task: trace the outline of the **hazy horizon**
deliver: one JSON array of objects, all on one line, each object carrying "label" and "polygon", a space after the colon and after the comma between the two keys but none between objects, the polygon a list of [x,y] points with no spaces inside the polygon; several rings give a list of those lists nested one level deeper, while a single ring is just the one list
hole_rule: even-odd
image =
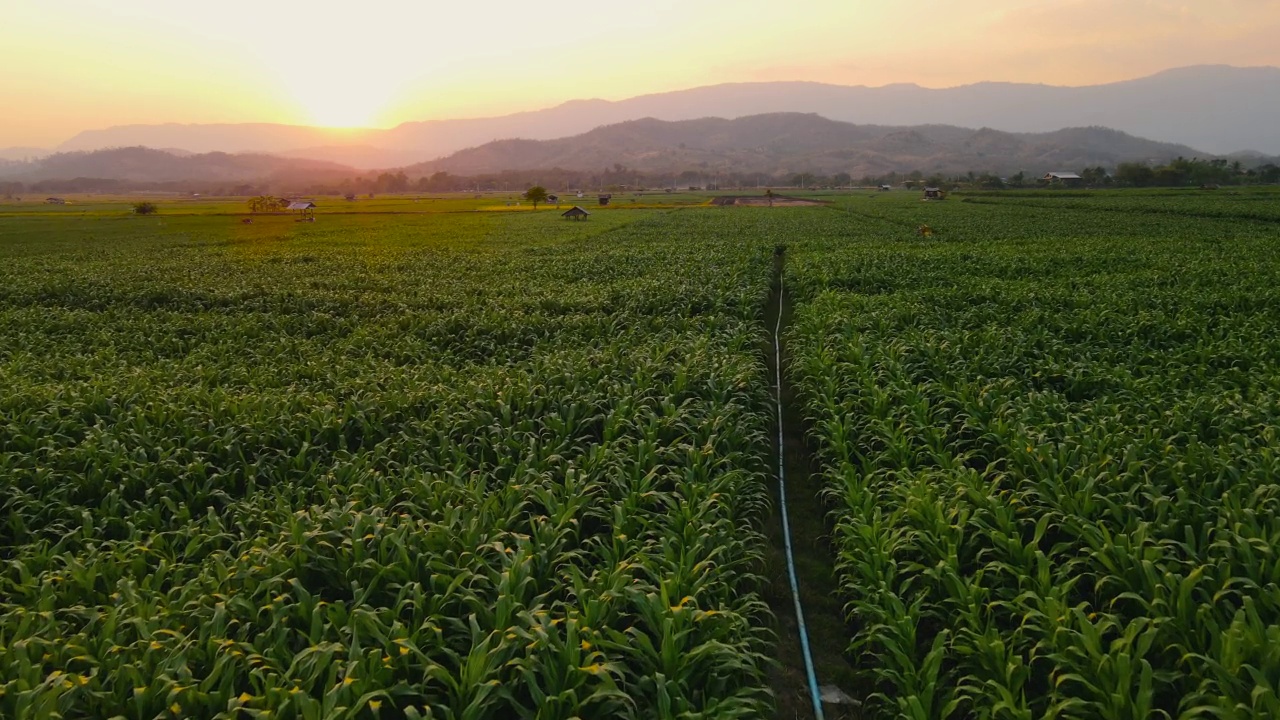
[{"label": "hazy horizon", "polygon": [[535,8],[504,1],[487,3],[482,14],[463,6],[423,7],[417,4],[376,0],[336,11],[293,2],[265,5],[236,0],[210,7],[137,0],[125,8],[98,0],[71,0],[60,4],[23,5],[9,10],[0,32],[0,63],[21,70],[0,76],[0,101],[23,110],[0,117],[0,146],[54,147],[84,130],[127,124],[264,122],[332,127],[384,128],[415,120],[493,116],[554,106],[569,100],[595,98],[610,100],[721,83],[788,80],[874,86],[901,83],[944,88],[986,81],[1082,86],[1132,79],[1187,65],[1280,66],[1280,0],[1227,0],[1210,6],[1163,0],[998,0],[979,7],[927,0],[907,6],[824,1],[794,11],[763,2],[657,2],[636,6],[585,6],[581,9]]}]

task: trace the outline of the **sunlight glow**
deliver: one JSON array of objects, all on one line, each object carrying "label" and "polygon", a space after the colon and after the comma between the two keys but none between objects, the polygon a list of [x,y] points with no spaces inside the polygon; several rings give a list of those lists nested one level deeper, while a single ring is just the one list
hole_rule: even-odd
[{"label": "sunlight glow", "polygon": [[291,87],[291,94],[297,105],[304,109],[305,115],[304,122],[321,127],[338,128],[361,128],[375,125],[379,114],[385,110],[386,98],[361,87],[350,88],[334,87],[324,82],[306,82]]},{"label": "sunlight glow", "polygon": [[977,5],[943,0],[891,3],[862,0],[815,0],[801,9],[766,0],[649,0],[644,3],[530,4],[521,0],[488,0],[481,4],[438,0],[365,0],[352,4],[250,0],[174,4],[165,0],[61,0],[7,4],[0,30],[0,92],[0,117],[0,146],[42,143],[51,148],[82,129],[122,124],[251,122],[390,127],[406,121],[487,116],[544,108],[575,98],[615,99],[724,82],[794,80],[873,85],[905,81],[936,88],[987,80],[1075,85],[1135,78],[1171,67],[1210,62],[1243,65],[1280,65],[1280,4],[1272,0],[1226,0],[1193,5],[1182,0],[995,0]]}]

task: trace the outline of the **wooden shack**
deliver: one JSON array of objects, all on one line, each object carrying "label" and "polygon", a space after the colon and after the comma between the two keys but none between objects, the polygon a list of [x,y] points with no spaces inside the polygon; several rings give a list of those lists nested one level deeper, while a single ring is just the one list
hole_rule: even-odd
[{"label": "wooden shack", "polygon": [[580,206],[575,206],[561,214],[563,218],[577,220],[582,220],[588,217],[591,214]]},{"label": "wooden shack", "polygon": [[924,190],[923,200],[930,201],[940,201],[945,199],[946,193],[939,188],[935,187],[926,187]]},{"label": "wooden shack", "polygon": [[307,200],[296,200],[288,203],[287,210],[292,211],[297,211],[299,215],[298,221],[308,221],[313,222],[315,218],[315,210],[317,206],[314,202]]},{"label": "wooden shack", "polygon": [[1041,179],[1051,185],[1066,187],[1078,187],[1084,183],[1083,177],[1076,173],[1066,172],[1050,172]]}]

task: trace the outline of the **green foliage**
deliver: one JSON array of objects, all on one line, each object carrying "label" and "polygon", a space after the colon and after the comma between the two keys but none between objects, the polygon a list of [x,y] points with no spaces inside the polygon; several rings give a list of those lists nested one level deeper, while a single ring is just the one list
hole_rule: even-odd
[{"label": "green foliage", "polygon": [[1119,163],[1115,173],[1115,180],[1122,185],[1136,187],[1159,186],[1170,187],[1208,185],[1231,185],[1235,184],[1276,182],[1267,165],[1246,170],[1241,162],[1218,158],[1203,160],[1196,158],[1189,159],[1180,157],[1168,163],[1152,167],[1143,163]]},{"label": "green foliage", "polygon": [[526,190],[523,196],[526,200],[532,203],[535,209],[539,203],[545,202],[548,197],[548,192],[544,187],[535,185]]},{"label": "green foliage", "polygon": [[150,215],[158,212],[158,208],[154,203],[148,202],[141,202],[133,204],[133,213],[140,215]]},{"label": "green foliage", "polygon": [[[1280,713],[1280,564],[1273,550],[1280,537],[1280,296],[1271,195],[1229,197],[1119,194],[1071,199],[1069,194],[947,207],[848,203],[858,223],[804,231],[811,242],[792,246],[788,281],[800,295],[792,339],[792,375],[804,403],[834,509],[838,569],[854,633],[849,650],[874,695],[869,717],[1095,718],[1272,717]],[[913,238],[909,228],[924,220],[942,231],[933,241]]]},{"label": "green foliage", "polygon": [[266,195],[250,198],[247,202],[249,210],[252,213],[281,211],[287,208],[289,202],[285,199]]},{"label": "green foliage", "polygon": [[[795,302],[789,365],[831,503],[839,576],[868,717],[1003,718],[1270,717],[1280,715],[1280,405],[1280,299],[1274,192],[1236,191],[968,192],[961,203],[920,203],[918,193],[861,194],[830,207],[609,212],[578,226],[541,213],[337,214],[321,226],[268,217],[250,224],[172,213],[158,226],[39,207],[0,218],[0,651],[0,717],[755,717],[766,715],[771,617],[759,598],[771,410],[760,344],[774,252],[785,246],[787,291]],[[453,200],[441,207],[472,210],[489,200]]]},{"label": "green foliage", "polygon": [[[209,717],[729,717],[765,715],[769,616],[758,597],[767,421],[757,315],[768,291],[771,245],[752,244],[690,219],[636,212],[572,228],[550,216],[459,214],[386,219],[336,216],[331,226],[241,225],[177,215],[156,235],[99,223],[92,241],[65,223],[55,239],[32,222],[0,247],[0,499],[0,717]],[[607,231],[611,242],[581,242]]]}]

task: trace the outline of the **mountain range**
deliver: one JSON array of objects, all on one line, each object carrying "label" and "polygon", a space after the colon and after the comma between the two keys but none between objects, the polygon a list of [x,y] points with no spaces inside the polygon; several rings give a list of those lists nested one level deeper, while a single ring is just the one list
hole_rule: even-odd
[{"label": "mountain range", "polygon": [[29,163],[0,163],[0,178],[7,177],[27,182],[84,178],[116,180],[143,184],[194,181],[203,182],[229,182],[258,181],[280,183],[314,183],[336,181],[352,176],[356,171],[349,167],[328,162],[249,153],[233,154],[218,152],[195,154],[139,147],[129,147],[87,152],[57,153]]},{"label": "mountain range", "polygon": [[[1280,68],[1213,66],[1184,67],[1129,81],[1079,87],[987,82],[936,90],[905,83],[876,87],[835,85],[810,82],[770,82],[723,84],[617,100],[574,100],[551,108],[496,117],[408,122],[389,129],[344,130],[277,124],[128,125],[82,132],[55,149],[63,152],[134,146],[177,148],[193,153],[224,152],[266,153],[338,163],[364,169],[402,166],[443,157],[460,150],[503,139],[547,140],[574,136],[601,126],[645,118],[672,121],[713,117],[729,119],[779,112],[815,113],[829,119],[864,125],[906,126],[949,125],[1025,134],[1067,127],[1103,126],[1158,141],[1183,145],[1219,155],[1248,150],[1273,155],[1280,153]],[[40,151],[24,147],[25,157]]]},{"label": "mountain range", "polygon": [[1175,157],[1203,154],[1188,146],[1152,141],[1101,127],[1069,128],[1047,133],[1011,133],[985,128],[976,130],[946,125],[899,126],[861,125],[835,121],[814,114],[776,113],[731,119],[707,118],[671,122],[649,118],[600,127],[575,137],[553,140],[500,140],[404,169],[411,178],[439,172],[470,176],[500,172],[557,168],[581,171],[597,170],[617,164],[646,173],[678,173],[682,171],[849,174],[855,177],[916,170],[959,174],[971,170],[1010,174],[1023,170],[1038,174],[1100,165],[1111,167],[1123,161],[1166,161]]},{"label": "mountain range", "polygon": [[[917,170],[927,173],[960,174],[969,171],[1008,174],[1024,171],[1034,175],[1101,165],[1109,168],[1126,161],[1164,162],[1178,156],[1203,155],[1189,146],[1152,141],[1102,127],[1069,128],[1046,133],[1012,133],[985,128],[976,130],[946,125],[893,126],[859,125],[831,120],[815,114],[775,113],[730,119],[718,118],[672,121],[649,118],[603,126],[572,137],[553,140],[498,140],[430,161],[400,168],[410,180],[442,172],[466,176],[558,170],[590,173],[621,166],[640,173],[674,176],[691,170],[705,177],[714,173],[785,175],[797,173],[871,175]],[[133,147],[83,152],[58,153],[30,163],[0,163],[0,177],[29,182],[91,178],[138,184],[257,182],[274,186],[307,187],[336,183],[361,174],[357,169],[331,162],[263,154],[187,153]],[[1250,157],[1250,164],[1260,164],[1266,158]]]}]

